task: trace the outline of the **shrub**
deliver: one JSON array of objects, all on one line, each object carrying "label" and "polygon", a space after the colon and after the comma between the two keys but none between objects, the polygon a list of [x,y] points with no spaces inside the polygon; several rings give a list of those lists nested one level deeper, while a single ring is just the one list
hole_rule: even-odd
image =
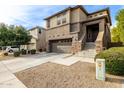
[{"label": "shrub", "polygon": [[42,49],[39,49],[39,52],[42,52]]},{"label": "shrub", "polygon": [[120,48],[111,48],[100,53],[96,55],[95,59],[98,58],[104,58],[106,61],[105,66],[106,64],[106,72],[111,74],[118,75],[124,75],[124,48],[122,47],[118,47]]},{"label": "shrub", "polygon": [[4,56],[8,56],[8,53],[6,52],[5,51]]},{"label": "shrub", "polygon": [[32,51],[28,50],[28,54],[32,53],[30,52]]},{"label": "shrub", "polygon": [[32,49],[31,52],[31,54],[36,54],[36,50],[34,49]]},{"label": "shrub", "polygon": [[26,55],[26,52],[28,52],[24,49],[22,49],[21,52],[22,55]]},{"label": "shrub", "polygon": [[14,52],[14,57],[19,57],[20,56],[20,52],[19,51],[15,51],[17,52]]}]

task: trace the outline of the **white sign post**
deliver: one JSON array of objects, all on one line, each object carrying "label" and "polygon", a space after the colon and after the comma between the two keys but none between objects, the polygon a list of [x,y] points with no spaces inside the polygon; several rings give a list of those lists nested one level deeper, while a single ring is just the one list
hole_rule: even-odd
[{"label": "white sign post", "polygon": [[101,80],[105,81],[105,59],[96,59],[96,78],[97,80]]}]

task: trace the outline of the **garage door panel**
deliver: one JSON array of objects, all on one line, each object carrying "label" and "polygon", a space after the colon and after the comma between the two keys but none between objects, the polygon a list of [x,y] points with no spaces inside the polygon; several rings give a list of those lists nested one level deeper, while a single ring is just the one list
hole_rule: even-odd
[{"label": "garage door panel", "polygon": [[71,42],[60,42],[62,43],[58,42],[60,43],[52,43],[52,52],[65,53],[70,53],[71,47]]}]

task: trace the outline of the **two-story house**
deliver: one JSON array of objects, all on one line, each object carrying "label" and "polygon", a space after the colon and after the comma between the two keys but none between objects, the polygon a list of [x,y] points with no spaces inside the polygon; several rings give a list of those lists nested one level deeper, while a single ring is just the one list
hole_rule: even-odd
[{"label": "two-story house", "polygon": [[47,27],[46,30],[46,39],[47,47],[46,47],[48,52],[61,52],[72,53],[76,53],[83,50],[88,49],[85,47],[92,46],[91,48],[95,48],[93,49],[97,52],[103,51],[101,50],[108,48],[109,41],[110,43],[111,41],[110,31],[111,21],[109,8],[101,9],[103,10],[96,11],[92,13],[88,13],[84,8],[84,7],[79,5],[74,7],[69,7],[50,16],[46,18],[45,17]]},{"label": "two-story house", "polygon": [[44,41],[46,41],[45,37],[46,39],[45,35],[46,37],[45,30],[43,27],[35,26],[37,27],[34,27],[28,30],[30,35],[32,36],[32,37],[28,45],[27,44],[27,48],[28,50],[35,49],[38,51],[41,50],[45,50],[46,46],[46,42]]}]

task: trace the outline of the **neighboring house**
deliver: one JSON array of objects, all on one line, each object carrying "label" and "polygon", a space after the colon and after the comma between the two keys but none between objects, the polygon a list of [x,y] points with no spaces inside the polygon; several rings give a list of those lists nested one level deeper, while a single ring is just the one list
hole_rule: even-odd
[{"label": "neighboring house", "polygon": [[38,27],[35,27],[31,29],[29,29],[29,33],[32,37],[31,41],[29,43],[28,48],[29,50],[34,49],[36,49],[38,52],[40,49],[45,50],[46,46],[45,43],[46,45],[45,40],[46,42],[45,37],[46,39],[45,34],[45,29],[41,27],[37,26]]},{"label": "neighboring house", "polygon": [[36,49],[37,51],[41,50],[45,50],[46,48],[46,42],[44,41],[46,41],[45,37],[46,39],[45,35],[46,37],[45,33],[45,29],[41,27],[37,26],[28,30],[30,35],[33,37],[31,39],[27,46],[25,46],[26,48],[25,49],[31,50],[32,49]]},{"label": "neighboring house", "polygon": [[47,27],[46,31],[46,35],[47,51],[50,52],[58,52],[75,53],[85,49],[85,47],[92,46],[96,46],[93,48],[97,51],[95,52],[99,52],[108,47],[109,42],[111,42],[110,30],[111,22],[109,7],[92,13],[89,13],[83,8],[84,7],[79,5],[74,7],[69,7],[46,18],[45,17]]}]

